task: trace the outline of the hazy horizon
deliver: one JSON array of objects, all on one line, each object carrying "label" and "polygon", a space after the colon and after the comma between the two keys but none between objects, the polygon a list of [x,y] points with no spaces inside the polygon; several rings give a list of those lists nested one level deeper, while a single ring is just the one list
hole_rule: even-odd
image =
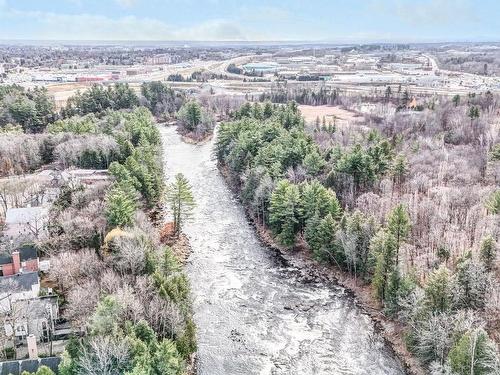
[{"label": "hazy horizon", "polygon": [[500,4],[492,0],[483,1],[479,4],[471,0],[423,0],[419,2],[404,0],[338,0],[334,1],[318,0],[307,2],[292,0],[284,4],[277,1],[252,0],[238,3],[225,0],[110,0],[106,1],[88,0],[54,0],[49,2],[0,0],[0,40],[43,41],[141,42],[214,42],[289,43],[306,42],[339,44],[380,43],[397,43],[494,42],[500,40],[500,30],[497,26],[496,15],[500,14]]}]

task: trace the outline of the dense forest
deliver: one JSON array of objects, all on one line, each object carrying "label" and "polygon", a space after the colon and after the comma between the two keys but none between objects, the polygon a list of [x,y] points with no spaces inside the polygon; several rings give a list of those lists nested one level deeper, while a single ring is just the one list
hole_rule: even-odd
[{"label": "dense forest", "polygon": [[[499,130],[494,120],[499,108],[498,98],[491,95],[472,95],[462,98],[429,98],[421,111],[399,110],[383,117],[375,115],[376,109],[365,115],[363,122],[352,126],[338,127],[321,123],[305,124],[296,104],[247,103],[234,113],[233,120],[221,125],[216,143],[216,154],[220,164],[240,193],[241,199],[257,222],[269,230],[280,245],[289,248],[306,247],[315,258],[347,272],[361,284],[370,285],[373,295],[379,300],[386,315],[406,324],[405,344],[433,374],[492,374],[500,368],[497,344],[500,304],[498,283],[499,199],[500,163],[498,159]],[[390,102],[384,101],[378,109],[386,111]],[[354,109],[360,106],[353,100],[348,103]]]},{"label": "dense forest", "polygon": [[[68,100],[67,105],[58,113],[55,109],[45,90],[26,91],[16,86],[8,86],[0,92],[0,176],[5,176],[26,173],[51,163],[63,168],[71,166],[83,168],[107,169],[113,161],[124,161],[130,148],[129,140],[121,134],[124,130],[132,133],[133,141],[137,142],[144,137],[150,137],[149,130],[137,129],[137,123],[145,122],[149,111],[159,122],[178,118],[179,132],[195,139],[204,138],[213,132],[214,123],[212,109],[221,108],[220,100],[212,100],[211,109],[194,100],[187,101],[185,95],[160,82],[143,83],[140,96],[125,84],[117,84],[106,87],[95,85],[83,92],[79,92]],[[42,112],[35,110],[37,101],[48,102]],[[11,104],[16,102],[29,103],[21,106]]]}]

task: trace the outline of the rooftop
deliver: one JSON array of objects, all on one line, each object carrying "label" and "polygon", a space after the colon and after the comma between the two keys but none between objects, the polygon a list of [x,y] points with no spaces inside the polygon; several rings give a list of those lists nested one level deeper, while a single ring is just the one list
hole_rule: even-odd
[{"label": "rooftop", "polygon": [[19,287],[17,288],[19,289],[14,291],[18,292],[23,291],[31,291],[33,285],[39,284],[38,272],[29,272],[25,273],[21,273],[9,276],[1,277],[0,280],[0,294],[8,293],[13,291],[13,286]]}]

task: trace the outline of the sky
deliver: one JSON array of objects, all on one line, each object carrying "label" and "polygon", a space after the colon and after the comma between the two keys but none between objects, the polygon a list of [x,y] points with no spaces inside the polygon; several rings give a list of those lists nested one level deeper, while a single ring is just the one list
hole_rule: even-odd
[{"label": "sky", "polygon": [[500,0],[268,0],[0,0],[0,40],[57,40],[200,41],[313,41],[337,43],[396,42],[500,41]]}]

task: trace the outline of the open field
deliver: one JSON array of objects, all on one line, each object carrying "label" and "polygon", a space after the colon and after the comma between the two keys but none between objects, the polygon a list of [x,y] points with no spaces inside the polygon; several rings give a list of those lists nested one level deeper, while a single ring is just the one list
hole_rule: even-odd
[{"label": "open field", "polygon": [[337,124],[337,125],[350,123],[355,122],[362,117],[352,111],[346,110],[338,106],[329,106],[325,105],[319,106],[303,105],[299,105],[299,109],[308,124],[313,123],[319,118],[321,122],[324,117],[327,124],[330,122]]}]

